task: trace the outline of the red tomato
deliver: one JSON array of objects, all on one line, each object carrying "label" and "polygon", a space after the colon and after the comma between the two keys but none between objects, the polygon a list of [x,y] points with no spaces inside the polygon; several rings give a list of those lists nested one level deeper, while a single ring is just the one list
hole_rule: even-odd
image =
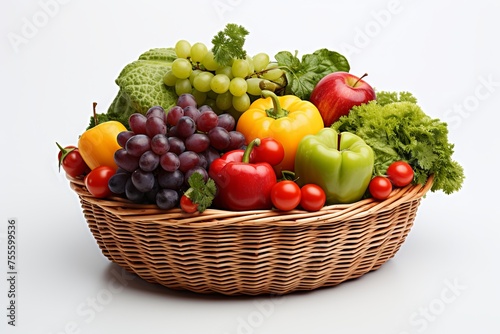
[{"label": "red tomato", "polygon": [[84,179],[85,185],[89,192],[95,197],[99,198],[103,198],[112,195],[112,193],[108,186],[109,179],[115,174],[115,170],[111,167],[107,166],[99,166],[91,171]]},{"label": "red tomato", "polygon": [[83,159],[77,147],[73,146],[66,146],[65,148],[61,147],[57,142],[56,144],[60,150],[58,154],[59,168],[62,166],[64,170],[69,176],[73,177],[77,177],[85,174],[90,170],[89,168]]},{"label": "red tomato", "polygon": [[396,161],[389,166],[387,170],[387,175],[389,179],[393,184],[394,186],[399,187],[403,187],[409,184],[413,181],[414,172],[411,166],[407,163],[403,161]]},{"label": "red tomato", "polygon": [[301,189],[301,199],[300,204],[302,208],[308,211],[317,211],[321,209],[325,205],[326,199],[326,195],[323,189],[319,186],[315,184],[305,184]]},{"label": "red tomato", "polygon": [[384,200],[388,198],[392,190],[392,186],[391,181],[387,178],[383,176],[376,176],[370,181],[369,186],[369,191],[373,198],[377,199],[378,200]]},{"label": "red tomato", "polygon": [[198,204],[194,203],[188,196],[184,195],[183,195],[180,200],[180,206],[183,211],[187,213],[193,213],[197,211],[198,209]]},{"label": "red tomato", "polygon": [[284,149],[282,144],[274,139],[269,137],[270,138],[263,138],[258,146],[254,146],[251,153],[250,160],[251,163],[266,162],[273,166],[277,165],[283,160],[284,156]]},{"label": "red tomato", "polygon": [[301,200],[301,190],[299,186],[294,182],[289,180],[285,180],[276,183],[271,189],[271,200],[274,206],[279,210],[285,211],[289,211],[295,209],[299,204]]}]

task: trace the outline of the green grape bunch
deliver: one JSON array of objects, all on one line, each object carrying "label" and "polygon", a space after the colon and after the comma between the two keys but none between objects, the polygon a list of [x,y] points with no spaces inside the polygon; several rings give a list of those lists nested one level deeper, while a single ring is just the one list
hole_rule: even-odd
[{"label": "green grape bunch", "polygon": [[286,75],[276,62],[272,62],[268,54],[262,52],[250,57],[243,49],[244,36],[248,33],[243,27],[229,24],[225,30],[216,35],[212,41],[214,46],[211,50],[203,43],[199,42],[192,44],[186,40],[180,40],[176,42],[174,50],[177,57],[173,62],[171,68],[164,76],[164,84],[170,87],[174,87],[177,95],[188,93],[192,94],[199,105],[205,104],[210,106],[218,113],[226,112],[236,114],[246,111],[254,100],[260,97],[263,89],[270,90],[280,94],[284,92],[287,82]]}]

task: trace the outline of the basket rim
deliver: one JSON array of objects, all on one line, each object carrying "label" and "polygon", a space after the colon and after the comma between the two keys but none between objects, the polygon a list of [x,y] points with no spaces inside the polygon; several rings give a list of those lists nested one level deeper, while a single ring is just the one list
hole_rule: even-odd
[{"label": "basket rim", "polygon": [[256,225],[264,223],[276,225],[315,225],[327,222],[344,220],[348,219],[352,221],[360,220],[369,215],[393,209],[404,203],[420,199],[431,189],[433,182],[433,175],[431,175],[425,184],[411,184],[405,187],[394,189],[388,199],[381,201],[370,198],[365,199],[349,204],[338,204],[328,205],[317,211],[311,212],[299,209],[283,212],[275,209],[267,210],[232,211],[210,208],[201,213],[185,213],[179,208],[167,210],[161,209],[153,204],[137,204],[121,197],[97,198],[91,195],[85,187],[83,178],[74,178],[67,176],[70,182],[70,187],[77,193],[81,200],[95,205],[127,222],[147,222],[171,225],[183,225],[188,226],[192,224],[196,227],[205,227],[224,224],[239,224]]}]

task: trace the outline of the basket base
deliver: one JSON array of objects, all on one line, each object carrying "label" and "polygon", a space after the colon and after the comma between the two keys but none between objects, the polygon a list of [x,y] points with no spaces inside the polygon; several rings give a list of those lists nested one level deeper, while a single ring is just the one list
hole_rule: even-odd
[{"label": "basket base", "polygon": [[[268,294],[280,295],[294,292],[334,286],[378,269],[398,251],[413,225],[414,214],[404,217],[404,222],[394,222],[391,217],[384,223],[378,222],[368,238],[365,231],[369,228],[364,225],[351,226],[351,236],[331,233],[333,226],[267,228],[263,231],[259,228],[233,226],[207,230],[201,238],[191,227],[172,227],[162,233],[150,224],[140,227],[144,230],[133,238],[127,236],[129,227],[125,221],[114,222],[94,208],[92,218],[87,220],[90,230],[94,236],[104,256],[124,269],[151,283],[157,283],[175,290],[187,290],[199,293],[220,293],[228,295],[245,294],[249,295]],[[264,240],[275,240],[270,243]],[[231,244],[240,245],[234,248]]]},{"label": "basket base", "polygon": [[430,187],[408,187],[403,193],[394,195],[391,201],[383,202],[366,201],[349,206],[333,206],[316,213],[295,212],[284,214],[273,211],[265,212],[248,212],[239,216],[226,218],[236,213],[212,211],[207,214],[190,216],[179,212],[165,212],[136,205],[131,208],[124,202],[109,200],[101,200],[91,197],[81,185],[72,185],[79,195],[83,211],[89,227],[104,256],[124,269],[151,283],[157,283],[175,290],[187,290],[199,293],[218,293],[228,295],[254,295],[265,294],[282,295],[297,291],[305,291],[334,286],[378,269],[398,252],[412,227],[421,198]]}]

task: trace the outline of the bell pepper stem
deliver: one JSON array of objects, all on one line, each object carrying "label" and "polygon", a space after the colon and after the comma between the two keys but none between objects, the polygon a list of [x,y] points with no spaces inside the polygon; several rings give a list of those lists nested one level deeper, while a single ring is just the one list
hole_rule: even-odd
[{"label": "bell pepper stem", "polygon": [[273,92],[269,90],[262,90],[262,95],[264,98],[271,97],[273,104],[273,108],[267,109],[266,111],[268,116],[272,118],[277,119],[288,116],[288,111],[282,108],[279,101],[278,96]]},{"label": "bell pepper stem", "polygon": [[94,121],[94,125],[97,126],[98,124],[97,112],[96,111],[97,102],[93,102],[93,111]]},{"label": "bell pepper stem", "polygon": [[253,139],[246,148],[243,155],[242,160],[243,163],[249,163],[250,159],[250,155],[252,150],[254,146],[259,146],[261,142],[262,141],[258,138]]}]

